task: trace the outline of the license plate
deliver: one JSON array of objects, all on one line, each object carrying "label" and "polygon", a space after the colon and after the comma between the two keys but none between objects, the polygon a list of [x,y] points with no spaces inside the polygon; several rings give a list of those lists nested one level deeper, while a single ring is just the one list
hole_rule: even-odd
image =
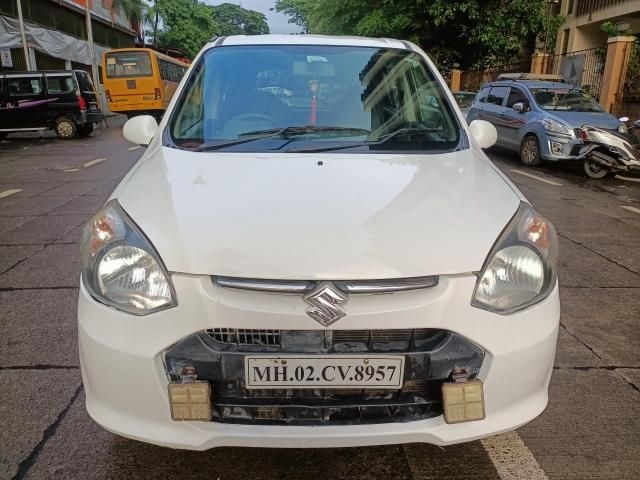
[{"label": "license plate", "polygon": [[402,386],[404,375],[404,356],[391,356],[374,355],[370,356],[245,356],[245,385],[247,389],[259,389],[280,388],[291,389],[332,388],[336,389],[345,388],[398,389]]},{"label": "license plate", "polygon": [[93,105],[90,105],[89,107],[89,111],[93,112],[97,112],[98,110],[97,106]]}]

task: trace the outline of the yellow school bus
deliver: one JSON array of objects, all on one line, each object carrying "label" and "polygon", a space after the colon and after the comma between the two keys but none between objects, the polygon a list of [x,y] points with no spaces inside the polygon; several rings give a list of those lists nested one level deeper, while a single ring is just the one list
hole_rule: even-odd
[{"label": "yellow school bus", "polygon": [[148,114],[161,117],[189,65],[180,61],[147,48],[127,48],[107,51],[102,56],[102,79],[109,108],[112,112],[124,114],[130,118],[135,115]]}]

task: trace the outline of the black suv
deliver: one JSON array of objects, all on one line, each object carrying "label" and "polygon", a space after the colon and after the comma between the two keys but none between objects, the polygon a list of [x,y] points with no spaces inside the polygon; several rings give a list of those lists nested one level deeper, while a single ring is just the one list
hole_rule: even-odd
[{"label": "black suv", "polygon": [[0,76],[0,139],[11,132],[48,129],[53,129],[60,138],[69,139],[76,136],[85,137],[93,132],[94,124],[99,122],[102,118],[97,95],[89,75],[84,70],[68,70],[60,71],[3,72]]}]

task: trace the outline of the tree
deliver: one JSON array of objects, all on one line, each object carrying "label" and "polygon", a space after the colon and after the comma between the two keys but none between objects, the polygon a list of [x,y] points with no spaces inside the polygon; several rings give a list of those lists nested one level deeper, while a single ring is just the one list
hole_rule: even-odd
[{"label": "tree", "polygon": [[297,25],[302,28],[302,33],[309,33],[309,21],[308,19],[313,9],[314,0],[276,0],[275,7],[271,9],[289,16],[289,23]]},{"label": "tree", "polygon": [[[276,11],[290,15],[292,23],[307,26],[308,33],[335,34],[347,34],[408,39],[422,46],[443,69],[455,62],[465,67],[494,65],[519,60],[525,48],[533,46],[537,33],[546,31],[547,15],[547,0],[295,0],[277,0]],[[558,16],[551,23],[558,26]]]},{"label": "tree", "polygon": [[216,6],[208,6],[213,12],[213,16],[218,25],[218,35],[224,36],[235,35],[246,35],[269,34],[269,29],[265,15],[259,12],[242,8],[238,5],[227,3]]},{"label": "tree", "polygon": [[177,48],[185,52],[191,57],[195,56],[200,49],[213,37],[220,28],[214,18],[212,10],[206,5],[196,0],[156,0],[155,7],[161,20],[161,26],[157,33],[157,45],[166,48]]}]

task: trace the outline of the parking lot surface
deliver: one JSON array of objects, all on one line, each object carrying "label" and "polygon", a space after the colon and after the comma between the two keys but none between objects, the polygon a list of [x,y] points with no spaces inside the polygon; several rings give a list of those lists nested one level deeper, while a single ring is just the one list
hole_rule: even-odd
[{"label": "parking lot surface", "polygon": [[100,127],[92,137],[63,142],[49,134],[12,135],[0,144],[0,384],[0,479],[163,479],[395,479],[521,479],[632,480],[640,477],[640,178],[614,178],[597,181],[587,179],[578,167],[551,165],[526,170],[514,155],[496,150],[488,152],[492,160],[557,227],[561,244],[559,272],[562,306],[561,329],[548,409],[536,420],[515,432],[476,442],[443,448],[426,445],[411,445],[347,449],[285,450],[224,448],[205,452],[175,451],[117,437],[98,427],[85,412],[76,341],[76,303],[79,279],[79,237],[82,224],[100,208],[114,187],[144,152],[128,143],[121,136],[122,119],[111,119],[109,128]]}]

